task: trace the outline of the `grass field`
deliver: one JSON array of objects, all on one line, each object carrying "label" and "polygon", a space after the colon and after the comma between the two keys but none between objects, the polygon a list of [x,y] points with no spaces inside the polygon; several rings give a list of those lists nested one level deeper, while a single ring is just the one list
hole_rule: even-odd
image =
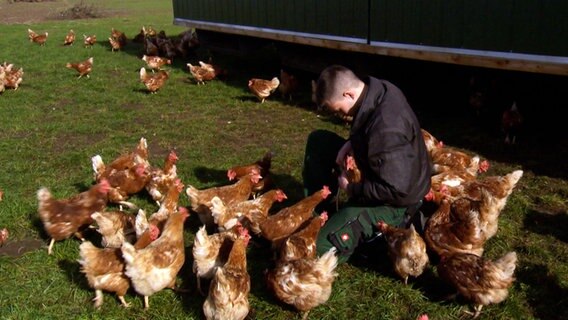
[{"label": "grass field", "polygon": [[[133,147],[142,136],[149,141],[151,164],[161,165],[169,150],[175,149],[179,157],[178,174],[184,183],[201,188],[226,183],[225,171],[229,166],[255,161],[268,150],[274,151],[273,168],[276,184],[288,194],[288,205],[302,198],[301,173],[305,139],[313,129],[327,129],[347,137],[348,127],[330,116],[317,114],[310,102],[309,80],[317,75],[303,74],[304,89],[291,103],[275,95],[261,105],[245,85],[250,77],[271,78],[279,73],[279,59],[269,47],[245,58],[209,52],[201,47],[193,58],[175,60],[170,69],[170,78],[163,89],[154,95],[147,94],[138,77],[138,70],[143,66],[141,45],[130,42],[122,52],[111,52],[107,39],[113,26],[131,38],[146,24],[174,36],[185,30],[172,24],[173,16],[170,1],[92,1],[108,15],[104,18],[84,20],[48,20],[0,25],[0,59],[24,68],[24,80],[18,90],[7,90],[0,95],[0,187],[5,193],[0,205],[0,228],[9,228],[10,240],[0,251],[0,319],[201,319],[204,298],[197,293],[191,268],[193,236],[199,225],[196,217],[190,217],[185,233],[186,263],[179,275],[178,284],[190,292],[181,294],[166,289],[150,297],[150,310],[144,311],[142,298],[131,289],[126,298],[133,306],[123,309],[114,295],[106,294],[102,309],[94,310],[91,300],[94,296],[77,264],[79,240],[71,239],[55,243],[53,255],[46,254],[47,239],[37,213],[36,191],[44,185],[58,198],[68,197],[88,188],[93,182],[90,158],[97,153],[108,161]],[[493,259],[515,249],[519,256],[515,282],[506,301],[484,308],[479,319],[568,319],[568,193],[565,134],[559,137],[544,134],[562,132],[562,128],[537,130],[536,120],[520,146],[505,149],[499,136],[485,132],[474,125],[462,111],[448,112],[448,106],[434,106],[431,96],[409,96],[423,126],[450,144],[478,153],[490,160],[492,165],[488,175],[500,175],[522,168],[525,173],[501,214],[498,234],[486,244],[485,256]],[[379,249],[370,259],[356,257],[349,263],[340,265],[330,301],[310,312],[310,319],[415,319],[419,314],[428,313],[431,319],[467,319],[469,307],[464,300],[446,301],[442,299],[450,291],[439,280],[434,266],[405,286],[394,274],[383,250]],[[269,266],[270,254],[267,249],[251,247],[248,253],[249,272],[252,276],[250,319],[288,319],[301,317],[293,309],[277,301],[263,283],[263,270]],[[206,59],[212,54],[216,62],[230,70],[228,79],[197,87],[184,65]],[[61,45],[68,29],[74,29],[77,35],[96,34],[99,41],[91,50],[78,43],[68,48]],[[94,69],[89,79],[78,79],[75,71],[64,68],[66,63],[84,60],[94,56]],[[44,4],[17,4],[20,11],[27,6],[45,5],[50,7],[36,16],[51,15],[79,1],[56,1]],[[47,45],[43,48],[27,40],[27,28],[49,33]],[[134,196],[132,201],[149,213],[158,208],[146,195]],[[29,252],[15,256],[5,254],[24,241]],[[408,80],[405,85],[409,92],[421,92]],[[179,205],[188,206],[188,198],[182,195]],[[3,13],[14,7],[2,2]]]}]

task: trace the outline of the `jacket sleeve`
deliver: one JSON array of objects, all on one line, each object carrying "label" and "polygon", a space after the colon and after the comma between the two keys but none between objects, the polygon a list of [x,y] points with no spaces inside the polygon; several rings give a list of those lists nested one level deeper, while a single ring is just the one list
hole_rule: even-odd
[{"label": "jacket sleeve", "polygon": [[369,145],[368,156],[368,160],[369,172],[365,172],[364,180],[360,183],[349,186],[351,195],[357,197],[362,197],[365,201],[384,203],[396,206],[403,205],[406,197],[411,189],[411,185],[413,180],[411,166],[411,161],[416,161],[414,152],[411,144],[402,132],[395,130],[390,131],[383,131],[379,134],[376,130],[370,140],[374,142]]}]

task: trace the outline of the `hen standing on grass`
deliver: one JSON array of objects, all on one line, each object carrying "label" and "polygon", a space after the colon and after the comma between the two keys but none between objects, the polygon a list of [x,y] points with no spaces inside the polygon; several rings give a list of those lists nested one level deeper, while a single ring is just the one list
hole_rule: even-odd
[{"label": "hen standing on grass", "polygon": [[186,209],[182,207],[169,217],[159,238],[143,249],[137,250],[134,246],[127,242],[123,243],[122,248],[122,254],[126,263],[125,274],[129,277],[136,292],[144,296],[144,308],[149,309],[149,297],[165,288],[175,289],[177,275],[184,263],[185,259],[185,253],[183,233],[184,221],[189,215]]},{"label": "hen standing on grass", "polygon": [[268,191],[257,198],[237,203],[231,206],[226,206],[220,198],[214,196],[211,202],[212,205],[211,210],[214,221],[220,231],[227,230],[231,228],[238,222],[244,219],[248,227],[256,234],[260,233],[259,225],[258,224],[266,218],[274,202],[282,202],[287,197],[282,190],[278,189]]},{"label": "hen standing on grass", "polygon": [[52,249],[55,241],[66,239],[74,235],[84,241],[81,231],[93,223],[94,221],[91,216],[92,213],[104,210],[107,204],[108,193],[110,189],[110,184],[105,178],[102,181],[88,190],[70,198],[60,200],[54,199],[47,188],[42,188],[37,191],[38,207],[38,211],[40,218],[43,223],[45,230],[51,239],[48,249],[48,254],[52,254]]},{"label": "hen standing on grass", "polygon": [[43,34],[36,35],[30,40],[33,42],[37,43],[41,46],[45,46],[48,36],[48,32],[46,32]]},{"label": "hen standing on grass", "polygon": [[316,241],[319,233],[322,227],[328,219],[328,213],[325,211],[318,216],[312,217],[302,229],[294,233],[287,238],[280,249],[280,253],[278,257],[281,261],[290,261],[308,258],[316,258]]},{"label": "hen standing on grass", "polygon": [[208,235],[205,226],[200,227],[195,236],[192,250],[193,258],[193,266],[192,270],[196,277],[198,291],[203,295],[201,283],[201,279],[211,279],[216,271],[216,268],[221,266],[226,262],[230,248],[229,243],[233,243],[236,239],[238,235],[238,230],[243,229],[238,223],[236,226],[229,230],[223,232],[215,233]]},{"label": "hen standing on grass", "polygon": [[112,52],[121,50],[122,48],[122,46],[120,42],[116,40],[111,37],[109,37],[109,42],[111,46],[111,50]]},{"label": "hen standing on grass", "polygon": [[[130,280],[125,274],[125,264],[120,247],[118,248],[98,248],[88,241],[84,241],[79,247],[81,259],[77,261],[81,264],[81,272],[84,273],[91,288],[95,289],[96,295],[93,300],[95,308],[99,308],[103,303],[103,290],[116,293],[121,303],[125,307],[129,307],[129,303],[125,301],[124,297],[130,286]],[[134,249],[143,249],[153,241],[157,239],[159,232],[149,232],[138,239],[134,245]]]},{"label": "hen standing on grass", "polygon": [[388,247],[388,251],[389,257],[394,266],[395,272],[404,280],[405,286],[408,282],[408,276],[417,277],[421,275],[428,264],[429,260],[426,250],[426,243],[416,231],[413,224],[409,229],[404,229],[391,226],[380,220],[377,227],[384,234]]},{"label": "hen standing on grass", "polygon": [[249,80],[248,85],[250,91],[264,104],[265,99],[269,97],[273,91],[277,89],[280,84],[279,78],[275,77],[271,80],[268,80],[253,78]]},{"label": "hen standing on grass", "polygon": [[249,175],[253,169],[258,170],[261,176],[261,180],[253,186],[253,197],[256,197],[257,194],[270,189],[272,185],[272,176],[270,172],[273,154],[273,152],[269,151],[264,154],[264,156],[260,159],[253,163],[242,165],[238,165],[234,166],[227,170],[227,176],[230,181],[232,181],[246,175]]},{"label": "hen standing on grass", "polygon": [[262,178],[257,170],[253,170],[251,174],[241,177],[237,183],[218,187],[213,187],[200,190],[190,185],[186,188],[186,193],[190,200],[192,210],[198,213],[198,217],[202,223],[210,227],[214,226],[214,220],[211,212],[212,206],[211,200],[216,196],[227,206],[231,206],[249,199],[251,195],[253,187]]},{"label": "hen standing on grass", "polygon": [[165,159],[163,168],[153,167],[150,170],[150,180],[146,186],[146,189],[156,203],[160,206],[160,202],[164,200],[168,191],[170,185],[174,183],[177,178],[177,168],[176,163],[179,159],[176,153],[172,150]]},{"label": "hen standing on grass", "polygon": [[240,320],[245,319],[249,312],[249,304],[248,297],[250,290],[250,277],[247,270],[246,250],[250,239],[247,229],[241,226],[237,226],[238,237],[233,243],[232,247],[227,260],[225,264],[216,268],[209,290],[208,296],[203,306],[203,309],[206,319],[211,320],[231,319],[236,320]]},{"label": "hen standing on grass", "polygon": [[267,277],[267,282],[268,288],[272,290],[278,299],[294,307],[299,311],[303,313],[302,319],[306,320],[310,310],[328,301],[332,291],[332,285],[337,275],[335,271],[337,264],[336,248],[333,247],[319,258],[302,258],[290,261],[278,260],[276,268],[268,272]]},{"label": "hen standing on grass", "polygon": [[97,39],[96,40],[96,35],[90,35],[88,36],[84,34],[83,36],[84,38],[84,47],[87,48],[91,48],[92,50],[93,45],[96,43]]},{"label": "hen standing on grass", "polygon": [[2,79],[0,86],[0,91],[1,93],[5,89],[11,88],[17,90],[20,84],[23,80],[23,76],[24,72],[23,68],[15,69],[13,64],[9,64],[5,61],[0,67],[0,79]]},{"label": "hen standing on grass", "polygon": [[94,60],[92,56],[86,60],[81,62],[75,63],[68,63],[67,62],[66,67],[70,69],[75,69],[79,74],[79,75],[78,79],[84,76],[85,76],[90,79],[90,74],[92,70]]},{"label": "hen standing on grass", "polygon": [[158,90],[162,88],[169,77],[169,73],[167,71],[161,70],[154,74],[148,74],[145,68],[143,66],[140,70],[140,80],[151,94],[155,94]]},{"label": "hen standing on grass", "polygon": [[260,223],[261,236],[272,242],[275,248],[279,247],[279,243],[296,231],[303,225],[303,223],[310,219],[316,206],[328,197],[331,192],[330,191],[328,186],[323,186],[322,189],[288,207],[282,209],[275,214],[267,217],[265,220]]},{"label": "hen standing on grass", "polygon": [[171,64],[171,60],[169,59],[158,56],[155,56],[143,55],[142,60],[146,62],[147,66],[154,72],[154,70],[161,70],[162,66]]},{"label": "hen standing on grass", "polygon": [[66,46],[72,46],[75,40],[75,34],[74,30],[71,29],[65,37],[63,45]]},{"label": "hen standing on grass", "polygon": [[437,268],[439,276],[444,280],[456,288],[459,294],[473,303],[475,312],[472,317],[476,318],[480,315],[482,307],[485,305],[500,303],[506,299],[508,295],[508,291],[515,279],[513,276],[516,266],[517,260],[517,256],[515,252],[509,252],[502,257],[494,261],[489,260],[472,254],[457,254],[446,257],[442,257],[441,261]]},{"label": "hen standing on grass", "polygon": [[123,242],[129,238],[129,234],[134,236],[134,227],[135,219],[133,215],[120,211],[105,211],[101,212],[94,212],[91,216],[98,226],[97,232],[102,235],[101,244],[103,247],[114,248],[120,248]]},{"label": "hen standing on grass", "polygon": [[295,75],[285,71],[286,70],[281,69],[280,72],[280,78],[281,82],[279,87],[278,88],[282,95],[282,98],[288,98],[289,101],[292,101],[292,94],[296,92],[298,89],[299,84],[298,80]]},{"label": "hen standing on grass", "polygon": [[34,31],[33,30],[28,28],[28,37],[30,42],[33,42],[33,39],[37,36],[39,35]]}]

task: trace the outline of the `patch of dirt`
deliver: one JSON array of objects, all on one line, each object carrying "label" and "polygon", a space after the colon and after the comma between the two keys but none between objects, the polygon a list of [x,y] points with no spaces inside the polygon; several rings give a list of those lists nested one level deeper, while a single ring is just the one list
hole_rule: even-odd
[{"label": "patch of dirt", "polygon": [[22,255],[27,252],[37,250],[41,248],[45,245],[43,240],[36,239],[24,239],[17,241],[9,241],[0,248],[0,256],[18,257]]},{"label": "patch of dirt", "polygon": [[31,3],[27,2],[20,2],[10,3],[7,1],[0,1],[0,23],[5,24],[28,24],[41,22],[47,20],[56,13],[65,9],[67,4],[55,1],[39,2],[35,2]]},{"label": "patch of dirt", "polygon": [[[0,24],[30,24],[43,22],[48,20],[52,20],[65,10],[70,8],[73,5],[66,1],[54,1],[32,2],[15,2],[11,3],[5,0],[0,0]],[[118,15],[118,12],[112,12],[103,8],[99,8],[99,11],[106,16],[114,16]]]},{"label": "patch of dirt", "polygon": [[69,151],[70,150],[75,150],[78,148],[83,146],[96,144],[106,139],[106,134],[99,133],[95,135],[78,135],[64,134],[57,136],[57,140],[53,147],[52,151],[56,154],[61,154]]}]

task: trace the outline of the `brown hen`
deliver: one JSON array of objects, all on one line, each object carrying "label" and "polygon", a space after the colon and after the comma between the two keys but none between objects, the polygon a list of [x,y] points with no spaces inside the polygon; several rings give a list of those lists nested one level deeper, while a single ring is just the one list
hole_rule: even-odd
[{"label": "brown hen", "polygon": [[298,90],[299,82],[295,75],[285,71],[286,70],[281,69],[280,72],[280,82],[281,82],[278,88],[281,93],[283,98],[288,98],[291,102],[292,98],[292,94],[296,92]]},{"label": "brown hen", "polygon": [[105,178],[101,182],[93,186],[88,190],[66,199],[54,199],[48,188],[42,188],[37,191],[38,207],[38,212],[45,230],[51,239],[48,249],[48,254],[52,254],[52,249],[55,241],[66,239],[74,235],[83,241],[81,231],[93,223],[91,214],[97,211],[102,211],[106,207],[110,185]]},{"label": "brown hen", "polygon": [[63,45],[66,46],[72,46],[75,40],[75,34],[74,30],[71,29],[67,34],[64,39],[64,41]]},{"label": "brown hen", "polygon": [[250,91],[264,104],[265,99],[269,97],[273,91],[277,89],[280,84],[279,78],[275,77],[271,80],[268,80],[253,78],[248,81],[248,86]]},{"label": "brown hen", "polygon": [[328,214],[324,211],[319,216],[313,217],[306,223],[306,226],[289,236],[284,242],[280,250],[280,254],[278,258],[281,261],[290,261],[308,258],[316,258],[316,241],[320,231],[323,226],[328,219]]},{"label": "brown hen", "polygon": [[385,237],[388,248],[389,257],[394,267],[395,272],[403,279],[405,284],[407,284],[409,276],[417,277],[421,275],[428,264],[429,260],[426,250],[426,244],[420,235],[416,231],[412,223],[409,229],[400,228],[388,225],[383,221],[379,221],[378,228]]},{"label": "brown hen", "polygon": [[163,201],[170,186],[170,185],[174,183],[177,178],[177,168],[176,164],[178,157],[176,153],[172,150],[166,157],[165,159],[163,168],[152,167],[150,170],[150,179],[147,185],[146,184],[146,189],[150,195],[159,206],[161,201]]},{"label": "brown hen", "polygon": [[155,94],[158,90],[162,88],[169,77],[169,73],[167,71],[161,70],[154,74],[148,74],[143,66],[140,70],[140,80],[151,94]]},{"label": "brown hen", "polygon": [[231,229],[239,220],[250,230],[256,234],[260,234],[259,223],[267,217],[270,209],[274,202],[281,202],[288,198],[283,191],[279,189],[269,191],[254,199],[241,202],[227,207],[220,198],[214,197],[211,202],[212,205],[211,210],[214,221],[220,231]]},{"label": "brown hen", "polygon": [[226,185],[218,187],[214,187],[200,190],[190,185],[186,190],[186,193],[190,199],[192,211],[193,210],[198,213],[199,218],[202,223],[210,227],[215,225],[214,222],[211,211],[212,205],[211,200],[217,195],[225,205],[230,206],[248,200],[251,195],[253,186],[260,180],[261,176],[257,170],[253,170],[249,175],[241,177],[236,183],[230,185]]},{"label": "brown hen", "polygon": [[83,36],[84,40],[84,47],[87,48],[91,48],[92,50],[92,46],[97,43],[96,35],[90,35],[88,36],[84,34]]},{"label": "brown hen", "polygon": [[311,195],[299,201],[293,205],[282,209],[275,214],[269,216],[263,221],[260,224],[261,235],[266,239],[272,241],[275,248],[279,247],[279,242],[283,240],[301,227],[303,223],[307,221],[313,214],[315,207],[326,198],[331,193],[328,187],[324,186],[320,191],[316,191]]},{"label": "brown hen", "polygon": [[271,167],[273,152],[269,151],[260,159],[253,163],[242,165],[238,165],[234,166],[227,170],[227,176],[230,181],[234,180],[251,173],[253,169],[258,170],[262,178],[258,183],[253,186],[253,196],[265,190],[269,190],[272,185],[272,176],[270,171]]},{"label": "brown hen", "polygon": [[[79,248],[81,260],[77,260],[81,266],[81,272],[84,273],[91,288],[95,289],[96,295],[94,299],[94,307],[99,308],[103,303],[103,291],[113,292],[117,295],[124,308],[129,306],[124,297],[130,286],[130,280],[125,274],[125,264],[120,248],[105,248],[103,249],[95,247],[90,241],[84,241]],[[136,241],[133,248],[142,249],[156,239],[159,233],[153,232],[149,232],[146,236],[142,237]]]},{"label": "brown hen", "polygon": [[159,238],[151,243],[147,247],[138,250],[134,246],[127,242],[123,243],[121,248],[123,257],[126,263],[125,274],[129,277],[136,292],[144,296],[144,305],[145,309],[149,309],[149,296],[166,288],[176,289],[176,284],[177,274],[183,265],[185,260],[185,251],[183,234],[184,222],[189,215],[185,208],[180,207],[178,211],[170,215]]},{"label": "brown hen", "polygon": [[439,276],[444,280],[457,289],[458,293],[468,300],[473,303],[475,312],[472,316],[475,318],[479,316],[483,306],[491,304],[496,304],[505,300],[508,295],[508,291],[515,279],[513,275],[516,267],[517,260],[517,256],[515,252],[509,252],[502,257],[494,261],[489,260],[472,254],[457,254],[447,257],[443,257],[437,268]]},{"label": "brown hen", "polygon": [[243,320],[249,314],[249,304],[248,297],[250,290],[250,277],[247,270],[247,262],[246,251],[250,236],[247,229],[240,227],[238,230],[238,237],[234,242],[228,257],[226,263],[216,269],[209,290],[208,296],[203,306],[204,314],[207,320],[218,319],[226,319]]},{"label": "brown hen", "polygon": [[90,79],[90,74],[92,70],[94,60],[92,56],[86,60],[81,62],[73,63],[68,63],[67,62],[66,67],[70,69],[75,69],[79,74],[78,79],[84,76],[85,76]]},{"label": "brown hen", "polygon": [[231,229],[223,232],[215,233],[208,235],[205,226],[200,227],[195,236],[192,250],[193,256],[193,272],[196,274],[198,291],[202,294],[201,279],[210,279],[212,278],[217,267],[222,266],[226,261],[232,244],[236,239],[238,235],[237,231],[240,230],[240,225],[238,224]]},{"label": "brown hen", "polygon": [[146,62],[147,66],[154,72],[154,70],[161,70],[162,66],[171,64],[171,60],[169,59],[158,56],[153,56],[143,55],[142,60]]},{"label": "brown hen", "polygon": [[319,258],[300,259],[289,261],[278,261],[275,269],[269,271],[267,275],[267,286],[272,291],[278,299],[292,306],[304,314],[302,319],[306,320],[310,310],[328,301],[332,290],[332,285],[337,275],[335,271],[337,264],[336,250],[334,247]]},{"label": "brown hen", "polygon": [[98,226],[97,231],[102,235],[101,244],[103,247],[116,248],[120,248],[123,242],[135,237],[134,228],[135,219],[133,215],[120,211],[105,211],[101,212],[94,212],[91,216]]}]

